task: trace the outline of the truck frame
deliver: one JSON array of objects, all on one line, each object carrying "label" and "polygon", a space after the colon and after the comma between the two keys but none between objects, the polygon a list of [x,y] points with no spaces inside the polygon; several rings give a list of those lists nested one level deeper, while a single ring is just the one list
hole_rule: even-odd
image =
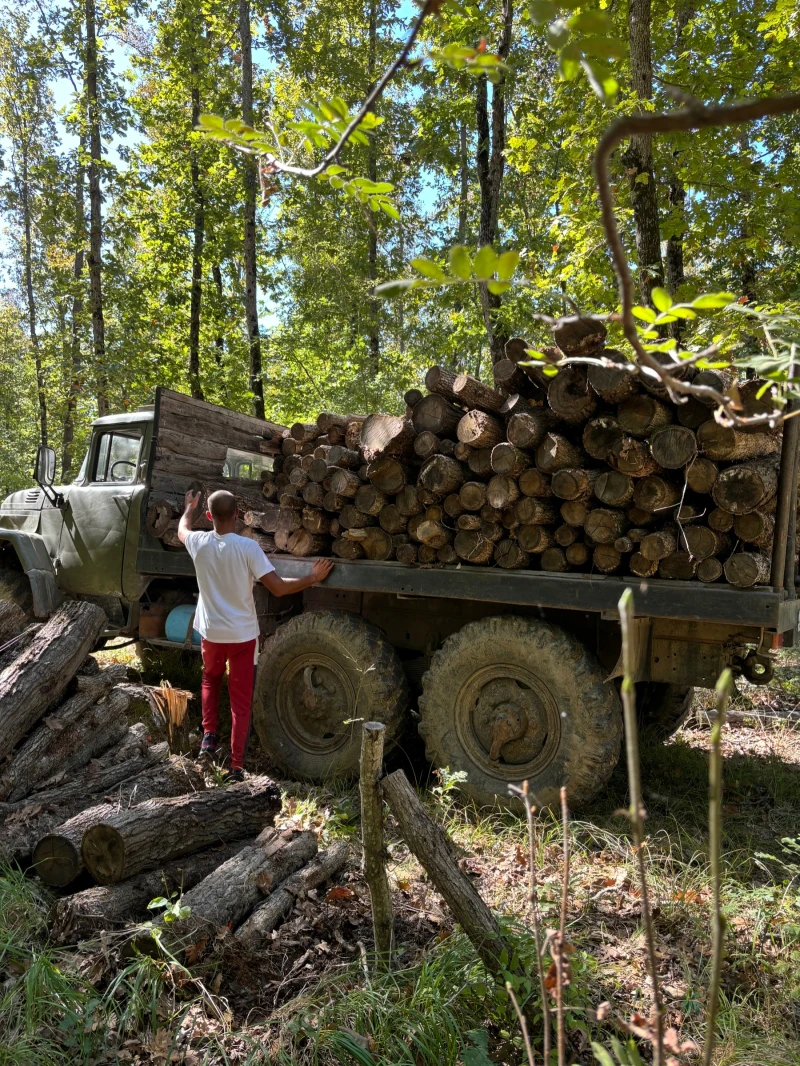
[{"label": "truck frame", "polygon": [[[790,419],[784,433],[770,585],[745,590],[696,582],[459,566],[407,566],[395,562],[337,561],[326,583],[280,600],[259,586],[255,593],[262,638],[254,701],[254,723],[263,746],[283,774],[317,781],[349,775],[357,770],[360,720],[384,720],[390,745],[398,742],[418,707],[418,727],[433,765],[463,772],[462,788],[475,802],[509,801],[509,788],[528,780],[540,804],[553,803],[564,783],[574,805],[590,800],[606,783],[619,757],[622,723],[616,680],[620,673],[619,598],[627,587],[634,593],[636,679],[643,720],[666,735],[686,716],[693,686],[712,687],[726,665],[756,684],[772,678],[774,650],[794,642],[800,609],[795,586],[795,528],[800,420]],[[142,635],[143,619],[156,607],[193,602],[197,588],[192,560],[184,549],[170,548],[146,531],[147,502],[159,495],[180,508],[187,488],[254,490],[258,481],[232,477],[231,454],[263,458],[284,428],[159,387],[152,407],[96,419],[81,472],[73,485],[52,488],[53,454],[42,449],[36,465],[40,487],[13,494],[0,505],[0,597],[15,598],[33,617],[46,618],[65,595],[95,600],[105,608],[110,621],[105,637],[128,636],[155,650],[191,648],[191,626],[184,642]],[[277,554],[270,559],[280,576],[305,576],[314,560]]]}]

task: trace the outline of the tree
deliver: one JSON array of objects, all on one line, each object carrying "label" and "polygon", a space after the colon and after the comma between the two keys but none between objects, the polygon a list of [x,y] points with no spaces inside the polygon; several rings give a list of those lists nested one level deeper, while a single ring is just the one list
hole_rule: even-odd
[{"label": "tree", "polygon": [[106,414],[109,409],[103,294],[103,273],[102,250],[103,239],[102,198],[100,179],[103,155],[102,151],[100,102],[98,92],[98,56],[96,0],[84,0],[85,37],[84,46],[84,85],[90,158],[88,170],[89,201],[90,207],[89,250],[87,258],[90,287],[90,302],[98,410],[100,415]]},{"label": "tree", "polygon": [[[249,383],[253,398],[253,411],[256,417],[265,418],[264,391],[262,376],[262,359],[258,309],[258,289],[256,243],[256,197],[258,180],[255,160],[246,157],[243,162],[244,202],[243,206],[244,224],[243,250],[244,260],[245,310],[249,350]],[[249,0],[239,0],[239,30],[241,53],[241,96],[243,121],[248,125],[253,126],[253,79],[251,17]]]}]

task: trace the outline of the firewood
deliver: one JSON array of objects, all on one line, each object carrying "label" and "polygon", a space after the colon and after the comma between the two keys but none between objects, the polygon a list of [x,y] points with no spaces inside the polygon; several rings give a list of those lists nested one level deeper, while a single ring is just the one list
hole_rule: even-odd
[{"label": "firewood", "polygon": [[[606,348],[597,357],[617,366],[610,366],[591,364],[588,369],[588,380],[591,387],[607,404],[620,404],[638,391],[637,375],[631,372],[635,366],[618,350]],[[616,367],[626,367],[629,369],[620,369]]]},{"label": "firewood", "polygon": [[342,445],[332,445],[328,451],[327,461],[330,466],[335,466],[358,471],[362,464],[362,456],[358,450],[349,448]]},{"label": "firewood", "polygon": [[419,486],[439,496],[449,496],[451,492],[457,492],[461,487],[464,481],[464,469],[459,461],[446,455],[434,455],[422,465],[417,482]]},{"label": "firewood", "polygon": [[609,507],[625,508],[633,499],[634,493],[634,481],[628,475],[612,470],[601,472],[594,484],[594,496]]},{"label": "firewood", "polygon": [[418,549],[416,544],[409,543],[397,547],[395,551],[397,561],[404,564],[409,565],[416,563],[417,561]]},{"label": "firewood", "polygon": [[686,469],[686,481],[691,490],[700,494],[710,493],[719,473],[718,465],[709,458],[697,457]]},{"label": "firewood", "polygon": [[455,374],[441,367],[431,367],[426,375],[425,383],[430,392],[439,393],[456,403],[466,408],[472,408],[488,412],[499,412],[506,397],[468,374]]},{"label": "firewood", "polygon": [[531,524],[542,525],[555,523],[558,519],[558,513],[556,507],[551,503],[537,498],[523,497],[516,501],[513,511],[519,524]]},{"label": "firewood", "polygon": [[759,509],[763,509],[777,494],[779,461],[776,457],[751,460],[745,463],[729,467],[720,473],[712,489],[712,498],[717,505],[735,514],[742,514]]},{"label": "firewood", "polygon": [[515,414],[530,412],[532,410],[545,408],[535,408],[533,405],[539,401],[527,399],[530,392],[531,381],[528,386],[523,394],[515,393],[507,396],[499,413],[508,420]]},{"label": "firewood", "polygon": [[305,531],[311,534],[328,534],[330,531],[330,517],[322,511],[315,508],[305,507],[302,512],[302,526]]},{"label": "firewood", "polygon": [[533,497],[550,498],[553,494],[550,479],[534,467],[529,467],[521,473],[518,479],[519,488],[522,494],[528,496]]},{"label": "firewood", "polygon": [[618,537],[625,533],[628,524],[625,513],[605,508],[596,508],[588,513],[584,527],[586,533],[596,544],[613,544]]},{"label": "firewood", "polygon": [[425,430],[418,433],[414,441],[414,451],[416,456],[423,461],[438,453],[440,441],[438,437],[430,431]]},{"label": "firewood", "polygon": [[342,535],[347,539],[353,540],[361,546],[366,558],[375,561],[381,561],[388,560],[392,555],[394,547],[391,535],[379,527],[369,527],[358,529],[349,529]]},{"label": "firewood", "polygon": [[352,561],[363,558],[365,554],[362,545],[343,536],[335,539],[331,546],[331,551],[338,557],[347,561]]},{"label": "firewood", "polygon": [[406,530],[408,523],[408,516],[401,513],[396,504],[387,504],[379,513],[378,518],[380,526],[383,530],[391,535],[397,534]]},{"label": "firewood", "polygon": [[32,861],[37,874],[46,884],[61,887],[72,883],[85,867],[81,849],[84,835],[90,828],[103,822],[117,810],[126,810],[153,799],[171,797],[204,791],[205,783],[202,775],[188,760],[174,755],[169,762],[146,771],[116,790],[113,804],[103,803],[86,809],[41,838],[33,849]]},{"label": "firewood", "polygon": [[279,501],[280,514],[287,510],[292,510],[301,511],[304,505],[304,501],[300,490],[295,486],[289,486],[286,491],[281,494]]},{"label": "firewood", "polygon": [[261,777],[223,788],[163,800],[153,799],[134,808],[109,814],[103,822],[94,826],[84,835],[82,849],[84,864],[96,881],[102,884],[118,882],[169,860],[210,845],[221,839],[235,839],[243,834],[259,832],[273,821],[281,806],[280,790],[269,778]]},{"label": "firewood", "polygon": [[[567,547],[563,553],[567,564],[571,567],[578,568],[584,566],[588,563],[590,555],[590,548],[583,542],[575,542]],[[551,569],[551,567],[545,567],[545,559],[553,549],[549,549],[542,557],[542,569]]]},{"label": "firewood", "polygon": [[282,440],[281,447],[281,454],[285,457],[292,457],[299,450],[298,443],[293,437],[287,437]]},{"label": "firewood", "polygon": [[604,324],[600,319],[579,315],[561,317],[553,326],[553,334],[556,345],[565,355],[574,357],[598,355],[602,350],[607,332]]},{"label": "firewood", "polygon": [[606,461],[612,450],[623,438],[623,431],[617,420],[609,415],[602,415],[588,422],[584,428],[582,438],[583,447],[587,454],[598,460]]},{"label": "firewood", "polygon": [[432,546],[420,543],[417,550],[417,559],[420,564],[431,564],[437,562],[437,549],[433,548]]},{"label": "firewood", "polygon": [[285,460],[283,469],[283,473],[288,478],[295,469],[301,468],[302,458],[299,454],[294,454]]},{"label": "firewood", "polygon": [[584,458],[582,450],[570,442],[563,436],[553,433],[547,433],[536,451],[536,465],[540,472],[551,475],[562,469],[581,467]]},{"label": "firewood", "polygon": [[420,514],[423,510],[423,505],[421,501],[419,489],[413,485],[404,485],[397,494],[395,501],[398,511],[403,515],[408,517],[415,514]]},{"label": "firewood", "polygon": [[442,525],[440,521],[433,520],[426,518],[416,527],[416,534],[417,538],[421,543],[437,550],[442,547],[453,539],[453,535],[451,531]]},{"label": "firewood", "polygon": [[702,453],[710,459],[732,461],[758,458],[770,455],[780,455],[783,438],[769,433],[741,432],[731,427],[723,426],[712,419],[703,424],[697,431],[697,441]]},{"label": "firewood", "polygon": [[379,515],[381,511],[388,503],[387,497],[370,483],[360,485],[354,497],[354,504],[361,512],[375,516]]},{"label": "firewood", "polygon": [[644,438],[650,436],[659,429],[673,421],[673,412],[672,408],[645,394],[633,396],[621,404],[617,413],[617,419],[624,432],[636,438]]},{"label": "firewood", "polygon": [[516,516],[513,507],[512,508],[505,510],[502,516],[501,523],[505,530],[510,531],[516,529],[521,524],[519,520]]},{"label": "firewood", "polygon": [[632,553],[637,543],[628,535],[624,535],[615,539],[614,548],[621,554]]},{"label": "firewood", "polygon": [[695,575],[697,567],[697,559],[688,552],[679,550],[660,560],[658,570],[659,577],[672,580],[691,580]]},{"label": "firewood", "polygon": [[677,420],[681,425],[694,431],[713,417],[708,407],[695,397],[691,396],[686,398],[675,407]]},{"label": "firewood", "polygon": [[367,419],[367,415],[349,414],[344,415],[328,412],[320,412],[317,417],[317,424],[320,434],[327,434],[332,426],[345,430],[350,424],[355,422],[363,424]]},{"label": "firewood", "polygon": [[593,504],[580,500],[564,502],[559,509],[562,520],[568,525],[581,528],[585,526],[586,519]]},{"label": "firewood", "polygon": [[178,516],[176,511],[168,500],[161,497],[151,497],[148,502],[146,517],[146,528],[148,533],[157,538],[161,536],[171,521]]},{"label": "firewood", "polygon": [[652,512],[643,509],[637,506],[629,508],[626,513],[629,522],[633,527],[648,526],[654,524],[658,521],[659,516]]},{"label": "firewood", "polygon": [[390,458],[381,458],[370,462],[367,469],[367,477],[374,487],[388,496],[400,493],[404,486],[413,480],[407,467],[396,459]]},{"label": "firewood", "polygon": [[678,538],[674,531],[667,529],[650,533],[642,539],[639,548],[640,553],[647,559],[653,561],[658,561],[678,550]]},{"label": "firewood", "polygon": [[464,508],[460,501],[460,495],[454,492],[448,495],[443,502],[443,509],[445,514],[451,519],[455,520],[464,512]]},{"label": "firewood", "polygon": [[[495,547],[495,560],[499,566],[505,569],[521,569],[530,567],[530,555],[513,540],[504,539]],[[538,529],[541,527],[524,527],[528,529]]]},{"label": "firewood", "polygon": [[613,544],[599,544],[594,548],[592,558],[593,566],[602,573],[614,573],[621,569],[623,557]]},{"label": "firewood", "polygon": [[[762,379],[756,378],[737,384],[740,401],[742,405],[742,415],[751,416],[775,412],[779,409],[774,400],[776,389],[774,383],[765,390],[764,388],[767,383]],[[764,431],[763,425],[756,431]]]},{"label": "firewood", "polygon": [[540,445],[557,420],[552,411],[547,408],[530,408],[511,415],[508,422],[506,432],[507,438],[510,443],[521,449],[535,449]]},{"label": "firewood", "polygon": [[530,380],[514,361],[509,359],[502,359],[495,363],[492,368],[494,382],[498,391],[506,396],[514,394],[523,394],[527,391]]},{"label": "firewood", "polygon": [[650,475],[637,481],[634,490],[634,500],[638,509],[647,512],[661,511],[678,503],[682,496],[681,488],[676,484],[658,475]]},{"label": "firewood", "polygon": [[763,513],[757,511],[735,516],[733,526],[735,534],[740,540],[754,544],[764,552],[769,552],[771,548],[774,534],[775,518],[773,514]]},{"label": "firewood", "polygon": [[406,391],[403,398],[406,406],[413,408],[421,401],[424,395],[419,389],[412,388]]},{"label": "firewood", "polygon": [[373,414],[361,425],[360,436],[361,449],[366,460],[370,461],[388,456],[395,457],[410,457],[413,453],[413,440],[416,432],[412,423],[401,417],[382,414]]},{"label": "firewood", "polygon": [[565,548],[576,542],[579,534],[576,528],[563,523],[555,529],[553,533],[553,539],[558,546]]},{"label": "firewood", "polygon": [[458,440],[476,449],[490,449],[505,439],[505,433],[503,423],[496,417],[481,410],[469,410],[458,423],[457,432]]},{"label": "firewood", "polygon": [[315,440],[320,435],[321,431],[316,423],[298,423],[293,424],[290,429],[291,437],[296,441],[302,443]]},{"label": "firewood", "polygon": [[278,494],[278,487],[275,480],[264,480],[262,483],[262,495],[269,500],[275,500]]},{"label": "firewood", "polygon": [[278,507],[274,505],[265,504],[263,508],[260,512],[252,511],[247,511],[242,514],[242,518],[245,526],[255,528],[267,533],[274,533],[277,527],[280,511]]},{"label": "firewood", "polygon": [[683,468],[697,456],[697,439],[693,431],[683,426],[671,425],[660,429],[650,437],[650,444],[651,454],[658,464],[665,469],[675,470]]},{"label": "firewood", "polygon": [[502,510],[514,503],[520,496],[519,488],[515,479],[499,473],[492,478],[487,487],[486,497],[489,504],[498,509]]},{"label": "firewood", "polygon": [[348,501],[345,497],[331,491],[325,493],[323,501],[323,509],[328,512],[334,514],[338,514]]},{"label": "firewood", "polygon": [[326,458],[317,457],[313,459],[312,463],[309,465],[307,473],[310,482],[319,484],[321,485],[330,474],[330,466]]},{"label": "firewood", "polygon": [[661,472],[661,468],[651,453],[647,443],[626,435],[613,446],[608,456],[607,460],[613,468],[632,477],[640,478]]},{"label": "firewood", "polygon": [[458,557],[452,544],[446,544],[437,551],[437,561],[444,565],[452,565],[458,563]]},{"label": "firewood", "polygon": [[712,583],[717,581],[723,576],[723,566],[719,559],[711,557],[698,562],[696,570],[696,575],[699,580],[705,583]]},{"label": "firewood", "polygon": [[305,504],[316,508],[323,508],[326,494],[321,484],[311,481],[306,485],[302,491],[302,497]]},{"label": "firewood", "polygon": [[549,547],[540,555],[540,566],[543,571],[559,573],[568,572],[571,567],[565,551],[559,547]]},{"label": "firewood", "polygon": [[493,542],[483,537],[479,531],[466,530],[462,529],[456,534],[453,547],[459,558],[466,561],[484,565],[489,563],[493,558],[495,546]]},{"label": "firewood", "polygon": [[[523,551],[535,554],[540,554],[554,545],[554,537],[550,530],[538,525],[521,525],[516,534],[516,542]],[[500,552],[498,558],[499,565],[505,565],[500,560]]]},{"label": "firewood", "polygon": [[595,485],[601,474],[601,470],[589,470],[581,468],[563,468],[555,472],[551,481],[552,495],[565,500],[581,500],[588,499],[593,493]]},{"label": "firewood", "polygon": [[[735,372],[721,368],[719,369],[700,370],[693,379],[692,384],[694,385],[711,387],[724,395],[728,395],[731,388],[736,382],[737,376]],[[711,398],[698,396],[696,398],[707,406],[714,407],[716,402]]]},{"label": "firewood", "polygon": [[412,419],[414,427],[418,434],[425,432],[430,432],[439,438],[446,437],[455,437],[458,424],[464,413],[463,409],[457,406],[441,395],[432,394],[424,397],[414,408]]},{"label": "firewood", "polygon": [[479,511],[486,502],[486,485],[480,482],[468,481],[463,484],[459,491],[459,499],[462,507],[467,511]]},{"label": "firewood", "polygon": [[499,522],[502,517],[502,511],[487,503],[482,509],[481,507],[480,516],[483,521],[490,522]]},{"label": "firewood", "polygon": [[277,547],[274,534],[265,534],[253,529],[247,528],[240,534],[256,542],[265,554],[271,554],[277,551]]},{"label": "firewood", "polygon": [[456,525],[459,530],[464,530],[473,531],[480,530],[483,521],[478,514],[467,514],[460,515],[457,520]]},{"label": "firewood", "polygon": [[330,478],[330,489],[337,495],[349,498],[353,500],[362,484],[361,480],[357,474],[349,470],[342,468],[336,468],[331,471]]},{"label": "firewood", "polygon": [[[313,453],[309,452],[302,457],[301,462],[301,470],[307,474],[310,467],[314,461],[314,457]],[[290,476],[290,481],[292,480]]]},{"label": "firewood", "polygon": [[362,528],[369,526],[376,525],[377,521],[375,517],[359,511],[353,504],[347,503],[339,513],[339,520],[343,529]]},{"label": "firewood", "polygon": [[471,473],[476,477],[488,480],[494,475],[491,466],[491,448],[478,448],[472,449],[468,461],[468,466]]},{"label": "firewood", "polygon": [[420,543],[417,533],[418,528],[422,522],[426,520],[424,513],[411,516],[409,519],[407,527],[407,532],[411,540]]},{"label": "firewood", "polygon": [[724,534],[702,525],[691,525],[684,528],[681,547],[685,547],[695,559],[700,560],[713,556],[718,555],[730,546],[730,538]]},{"label": "firewood", "polygon": [[289,535],[288,544],[288,549],[293,556],[299,557],[327,555],[330,548],[330,537],[308,532],[304,527]]},{"label": "firewood", "polygon": [[65,689],[106,625],[106,616],[98,606],[87,602],[67,601],[39,631],[30,644],[3,673],[0,679],[0,757],[7,755],[22,738],[60,699]]},{"label": "firewood", "polygon": [[630,557],[629,564],[629,568],[632,573],[640,577],[649,577],[655,575],[658,570],[658,561],[646,559],[640,552],[636,552]]},{"label": "firewood", "polygon": [[508,442],[502,442],[493,448],[491,454],[491,465],[495,474],[503,474],[516,478],[531,465],[531,459],[527,454]]},{"label": "firewood", "polygon": [[570,424],[578,424],[590,419],[597,407],[597,398],[588,382],[586,371],[584,367],[564,367],[550,381],[547,396],[549,406],[557,417]]},{"label": "firewood", "polygon": [[473,450],[470,446],[457,441],[454,445],[454,450],[453,454],[455,458],[462,462],[468,463]]}]

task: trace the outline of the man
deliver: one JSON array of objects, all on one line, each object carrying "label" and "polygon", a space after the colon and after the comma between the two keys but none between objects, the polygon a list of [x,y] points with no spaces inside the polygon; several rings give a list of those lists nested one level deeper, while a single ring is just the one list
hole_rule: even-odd
[{"label": "man", "polygon": [[202,493],[186,492],[184,512],[179,522],[178,537],[194,560],[199,589],[194,626],[200,634],[203,665],[202,686],[202,714],[204,734],[200,754],[212,758],[217,750],[218,711],[221,685],[227,663],[232,722],[230,780],[243,781],[243,759],[249,730],[254,679],[254,664],[257,660],[259,628],[253,594],[253,583],[260,582],[276,597],[298,592],[324,580],[334,567],[331,560],[316,560],[308,577],[282,579],[257,543],[235,533],[237,510],[234,496],[225,489],[209,495],[207,516],[213,523],[213,531],[193,531],[191,527]]}]

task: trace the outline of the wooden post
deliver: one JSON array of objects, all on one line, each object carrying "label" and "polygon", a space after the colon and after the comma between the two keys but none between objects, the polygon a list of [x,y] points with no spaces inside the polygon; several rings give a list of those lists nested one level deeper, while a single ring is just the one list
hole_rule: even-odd
[{"label": "wooden post", "polygon": [[393,919],[391,895],[385,865],[383,798],[379,783],[381,774],[385,732],[385,726],[379,722],[364,722],[362,729],[359,788],[360,792],[363,857],[363,872],[369,888],[371,898],[375,949],[378,967],[387,968],[390,963],[393,943]]},{"label": "wooden post", "polygon": [[[382,790],[397,821],[404,839],[425,870],[467,936],[486,967],[502,988],[506,986],[508,962],[504,968],[502,960],[511,960],[513,953],[503,938],[497,921],[471,881],[460,869],[451,843],[444,829],[430,818],[402,770],[398,770],[382,779]],[[547,1007],[528,1000],[521,1005],[529,1026],[539,1026],[538,1011]],[[517,971],[520,976],[527,976],[519,966]]]}]

